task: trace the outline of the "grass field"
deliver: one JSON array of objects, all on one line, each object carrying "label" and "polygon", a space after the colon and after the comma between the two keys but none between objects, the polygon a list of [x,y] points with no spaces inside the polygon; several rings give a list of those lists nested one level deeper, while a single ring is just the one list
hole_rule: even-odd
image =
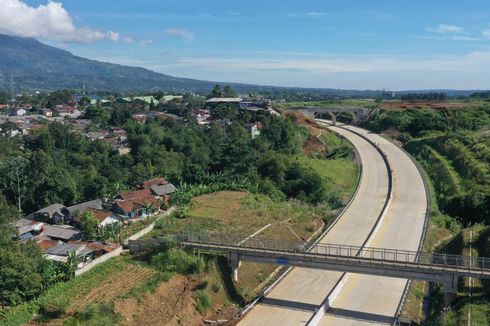
[{"label": "grass field", "polygon": [[326,186],[328,191],[334,191],[340,193],[345,202],[350,197],[355,190],[359,168],[357,164],[350,158],[325,159],[306,157],[299,157],[296,159],[309,166],[314,170],[322,177],[323,181]]},{"label": "grass field", "polygon": [[[308,238],[316,228],[321,226],[321,220],[329,216],[328,212],[321,206],[314,207],[294,201],[284,202],[276,202],[263,195],[231,191],[221,191],[196,197],[190,203],[186,218],[181,219],[170,217],[163,220],[147,237],[151,237],[164,234],[174,234],[192,231],[203,232],[213,232],[234,235],[249,235],[270,224],[274,227],[282,223],[290,227],[301,237]],[[282,238],[281,234],[271,233],[272,238]],[[286,239],[294,238],[293,233],[286,233]]]}]

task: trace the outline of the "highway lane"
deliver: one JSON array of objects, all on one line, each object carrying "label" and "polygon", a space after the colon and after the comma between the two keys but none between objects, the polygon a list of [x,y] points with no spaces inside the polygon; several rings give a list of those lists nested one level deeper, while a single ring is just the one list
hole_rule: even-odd
[{"label": "highway lane", "polygon": [[[374,226],[386,200],[388,188],[388,172],[381,156],[377,150],[365,140],[354,134],[341,128],[331,127],[331,129],[343,135],[353,143],[359,153],[363,169],[358,192],[352,203],[335,225],[320,242],[327,243],[334,243],[361,246]],[[257,306],[250,311],[240,323],[240,325],[296,325],[305,324],[335,285],[343,273],[300,268],[294,268]]]},{"label": "highway lane", "polygon": [[[361,128],[346,126],[346,128],[361,133],[379,145],[386,154],[393,171],[393,199],[385,219],[379,231],[375,236],[370,246],[375,247],[401,249],[414,251],[418,250],[420,240],[423,230],[427,205],[425,189],[422,178],[412,160],[397,146],[376,134],[372,134]],[[338,297],[331,304],[331,308],[320,322],[321,325],[387,325],[393,323],[397,308],[407,281],[401,279],[355,274],[351,274]]]}]

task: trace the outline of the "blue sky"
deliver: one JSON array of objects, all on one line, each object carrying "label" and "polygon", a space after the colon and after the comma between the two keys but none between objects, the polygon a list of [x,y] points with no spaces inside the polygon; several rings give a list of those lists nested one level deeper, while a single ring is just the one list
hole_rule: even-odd
[{"label": "blue sky", "polygon": [[[490,2],[486,0],[412,0],[408,1],[348,0],[266,0],[228,1],[194,0],[58,0],[59,5],[45,1],[0,0],[0,4],[11,4],[11,17],[18,12],[39,24],[29,29],[10,23],[0,32],[37,37],[47,43],[64,48],[80,56],[111,62],[144,67],[167,74],[200,79],[285,86],[328,87],[348,89],[420,89],[429,88],[490,89]],[[49,23],[54,20],[63,22],[57,25]]]}]

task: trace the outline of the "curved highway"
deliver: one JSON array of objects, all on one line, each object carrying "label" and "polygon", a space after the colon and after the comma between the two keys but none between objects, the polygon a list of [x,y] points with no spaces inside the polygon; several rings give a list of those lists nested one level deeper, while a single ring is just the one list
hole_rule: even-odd
[{"label": "curved highway", "polygon": [[[418,250],[423,230],[427,205],[426,193],[422,177],[411,159],[397,146],[380,136],[369,132],[363,129],[351,126],[345,126],[345,128],[362,134],[378,145],[386,155],[392,169],[393,181],[393,199],[388,209],[387,215],[375,236],[370,246],[414,251]],[[407,281],[401,279],[355,274],[351,274],[340,294],[331,304],[331,308],[321,320],[320,325],[391,325],[394,321],[395,314]]]},{"label": "curved highway", "polygon": [[[346,137],[358,150],[363,170],[357,194],[351,204],[330,231],[324,236],[320,242],[360,246],[364,243],[374,226],[382,210],[387,198],[388,188],[388,171],[382,157],[375,147],[361,137],[341,128],[331,127],[331,129]],[[295,268],[255,307],[250,311],[240,323],[240,325],[297,325],[306,324],[344,273],[300,268]]]}]

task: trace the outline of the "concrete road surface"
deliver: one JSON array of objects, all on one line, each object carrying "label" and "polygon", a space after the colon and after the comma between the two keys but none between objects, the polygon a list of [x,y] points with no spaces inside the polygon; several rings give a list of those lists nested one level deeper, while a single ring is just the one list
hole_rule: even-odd
[{"label": "concrete road surface", "polygon": [[[427,206],[425,188],[421,177],[415,165],[405,153],[396,146],[378,135],[369,133],[365,130],[349,126],[345,128],[360,132],[379,145],[386,154],[393,171],[393,200],[388,209],[388,213],[379,231],[375,236],[370,246],[375,247],[410,250],[417,251],[423,230]],[[356,274],[351,274],[347,282],[327,313],[321,321],[321,325],[387,325],[394,323],[394,317],[407,280]]]},{"label": "concrete road surface", "polygon": [[[294,268],[257,306],[250,311],[240,323],[240,325],[298,325],[305,324],[335,285],[343,273],[301,268]],[[381,156],[375,148],[362,138],[348,131],[334,127],[330,128],[343,135],[352,142],[359,152],[363,168],[363,171],[358,192],[352,203],[332,229],[320,242],[327,243],[361,246],[373,228],[386,200],[388,188],[388,172]]]}]

